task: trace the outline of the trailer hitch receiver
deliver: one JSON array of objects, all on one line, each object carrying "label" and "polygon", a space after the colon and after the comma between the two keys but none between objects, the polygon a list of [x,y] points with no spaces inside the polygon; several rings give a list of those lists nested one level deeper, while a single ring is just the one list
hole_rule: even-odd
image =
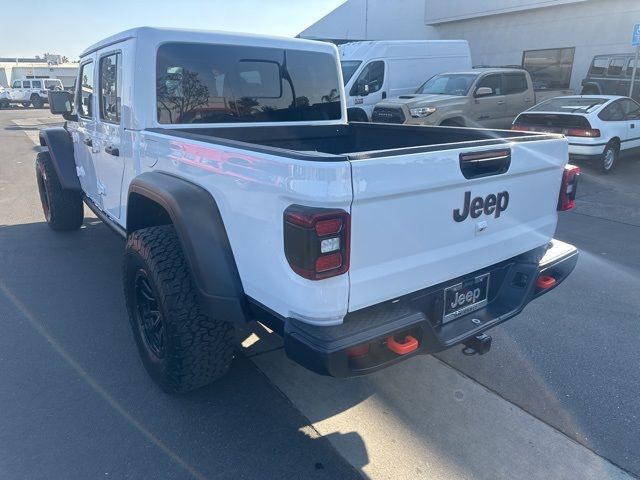
[{"label": "trailer hitch receiver", "polygon": [[492,342],[492,337],[483,333],[470,338],[463,342],[464,346],[462,353],[469,356],[477,354],[482,355],[490,351]]}]

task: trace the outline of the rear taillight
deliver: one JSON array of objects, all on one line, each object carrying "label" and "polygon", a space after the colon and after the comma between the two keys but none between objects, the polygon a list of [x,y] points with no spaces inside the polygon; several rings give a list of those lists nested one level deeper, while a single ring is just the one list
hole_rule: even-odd
[{"label": "rear taillight", "polygon": [[574,208],[575,204],[575,200],[580,172],[580,168],[576,166],[567,164],[564,169],[557,209],[560,211],[565,211]]},{"label": "rear taillight", "polygon": [[569,136],[581,137],[594,138],[600,137],[601,133],[599,129],[594,129],[588,128],[590,129],[580,128],[570,128],[566,132],[562,132],[566,135]]},{"label": "rear taillight", "polygon": [[339,210],[291,205],[284,211],[284,243],[285,255],[290,266],[295,272],[305,278],[312,280],[319,280],[342,274],[349,270],[350,216],[345,210]]},{"label": "rear taillight", "polygon": [[553,133],[562,134],[568,136],[591,138],[597,138],[601,136],[601,133],[599,129],[585,128],[567,128],[560,126],[536,126],[520,124],[515,123],[511,128],[512,130],[521,131],[530,131],[546,133]]}]

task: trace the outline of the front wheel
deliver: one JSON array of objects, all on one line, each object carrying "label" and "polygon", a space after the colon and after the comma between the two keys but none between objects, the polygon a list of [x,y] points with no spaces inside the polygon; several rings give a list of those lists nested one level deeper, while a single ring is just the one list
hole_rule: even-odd
[{"label": "front wheel", "polygon": [[56,231],[67,231],[79,229],[83,222],[84,210],[81,193],[69,190],[64,190],[61,185],[58,176],[48,152],[39,152],[36,158],[36,179],[43,211],[46,221],[50,228]]},{"label": "front wheel", "polygon": [[171,393],[187,392],[215,381],[228,371],[234,355],[234,330],[231,324],[211,317],[202,309],[179,239],[173,226],[166,225],[142,229],[132,233],[128,238],[125,250],[123,277],[125,296],[130,322],[140,355],[147,371],[154,381],[165,391]]},{"label": "front wheel", "polygon": [[604,151],[600,159],[600,171],[605,174],[609,174],[614,168],[617,163],[619,155],[619,145],[615,142],[609,142],[606,146]]},{"label": "front wheel", "polygon": [[29,107],[31,103],[29,102],[22,102],[21,105],[26,108],[28,108]]}]

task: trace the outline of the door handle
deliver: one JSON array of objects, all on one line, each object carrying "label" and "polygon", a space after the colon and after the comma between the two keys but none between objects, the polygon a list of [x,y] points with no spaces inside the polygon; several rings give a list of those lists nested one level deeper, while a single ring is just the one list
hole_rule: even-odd
[{"label": "door handle", "polygon": [[387,96],[386,92],[382,92],[382,99],[386,99],[387,97]]},{"label": "door handle", "polygon": [[91,147],[93,146],[93,143],[91,138],[85,138],[83,141],[83,142],[86,146]]},{"label": "door handle", "polygon": [[497,102],[498,105],[502,105],[506,103],[505,102],[504,100],[501,100]]},{"label": "door handle", "polygon": [[108,146],[104,148],[105,153],[109,154],[113,156],[119,156],[119,149],[112,146]]}]

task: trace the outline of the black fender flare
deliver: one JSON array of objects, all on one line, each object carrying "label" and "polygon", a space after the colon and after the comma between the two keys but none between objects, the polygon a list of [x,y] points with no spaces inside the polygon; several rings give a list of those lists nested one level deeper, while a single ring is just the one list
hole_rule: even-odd
[{"label": "black fender flare", "polygon": [[129,186],[127,206],[127,233],[150,226],[143,211],[135,212],[145,201],[140,202],[139,196],[158,205],[166,212],[178,235],[197,290],[203,304],[211,316],[219,320],[234,322],[244,322],[250,318],[248,302],[246,298],[223,220],[216,202],[210,193],[198,185],[173,175],[156,171],[143,173],[135,178]]},{"label": "black fender flare", "polygon": [[82,191],[81,186],[76,170],[73,142],[71,136],[67,130],[61,127],[53,127],[40,130],[39,135],[41,146],[47,147],[55,170],[57,174],[62,188],[65,190]]}]

